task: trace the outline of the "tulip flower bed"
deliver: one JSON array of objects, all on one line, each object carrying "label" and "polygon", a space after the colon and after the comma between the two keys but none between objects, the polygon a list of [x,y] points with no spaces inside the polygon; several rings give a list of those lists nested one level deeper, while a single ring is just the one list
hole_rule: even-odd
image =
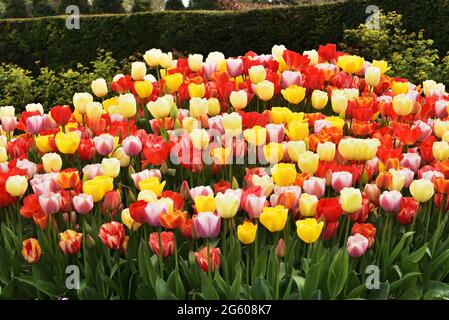
[{"label": "tulip flower bed", "polygon": [[449,298],[449,239],[448,235],[449,151],[448,95],[443,85],[430,80],[418,85],[386,75],[388,64],[338,52],[333,44],[300,54],[275,45],[269,55],[248,54],[228,59],[218,52],[173,60],[171,55],[152,48],[144,56],[145,62],[133,62],[130,75],[116,75],[114,79],[93,81],[91,93],[76,93],[67,106],[52,106],[46,114],[41,104],[31,104],[19,115],[13,107],[1,107],[0,186],[0,294],[1,298],[46,299],[363,299]]}]

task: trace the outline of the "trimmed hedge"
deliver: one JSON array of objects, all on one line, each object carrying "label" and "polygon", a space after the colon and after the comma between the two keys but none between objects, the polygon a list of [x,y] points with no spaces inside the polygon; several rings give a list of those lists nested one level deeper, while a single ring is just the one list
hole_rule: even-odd
[{"label": "trimmed hedge", "polygon": [[[164,50],[179,50],[185,53],[193,52],[202,53],[219,50],[228,55],[240,55],[251,49],[257,52],[269,52],[273,44],[285,44],[291,49],[300,51],[316,47],[320,44],[341,41],[343,30],[365,22],[368,15],[365,11],[367,6],[374,3],[370,0],[348,0],[350,1],[311,5],[235,12],[223,11],[173,11],[115,15],[97,15],[81,16],[81,30],[70,30],[65,27],[66,16],[31,19],[12,19],[0,20],[0,61],[17,64],[27,69],[36,70],[36,61],[55,69],[71,67],[79,62],[86,64],[95,59],[98,47],[113,52],[115,58],[124,59],[137,52],[144,52],[153,47],[158,47]],[[378,0],[376,4],[385,11],[395,10],[403,14],[405,26],[411,31],[426,29],[426,36],[435,40],[437,48],[445,52],[449,49],[449,25],[447,21],[449,14],[449,0],[420,1],[410,0]]]}]

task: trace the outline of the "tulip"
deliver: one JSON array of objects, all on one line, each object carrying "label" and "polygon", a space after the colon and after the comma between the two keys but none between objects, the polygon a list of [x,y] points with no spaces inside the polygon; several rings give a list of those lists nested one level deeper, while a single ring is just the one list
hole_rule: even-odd
[{"label": "tulip", "polygon": [[383,210],[387,211],[388,212],[397,212],[402,198],[402,194],[398,191],[395,190],[391,191],[385,191],[380,195],[379,199],[379,203]]},{"label": "tulip", "polygon": [[22,249],[21,253],[24,259],[27,263],[35,263],[39,262],[42,252],[41,248],[37,239],[33,238],[25,239],[22,243]]},{"label": "tulip", "polygon": [[4,163],[4,162],[8,161],[8,155],[5,147],[1,146],[0,149],[0,163]]},{"label": "tulip", "polygon": [[213,192],[212,188],[209,186],[199,186],[191,189],[190,189],[189,193],[192,200],[195,201],[196,197],[200,196],[201,195],[206,196],[211,195],[212,197],[214,193]]},{"label": "tulip", "polygon": [[242,117],[238,113],[234,112],[230,114],[226,114],[226,113],[222,115],[222,124],[224,129],[227,136],[237,136],[241,134],[242,130]]},{"label": "tulip", "polygon": [[359,189],[355,189],[355,188],[350,187],[348,188],[343,188],[340,192],[340,203],[342,208],[345,213],[351,214],[356,212],[361,208],[362,204],[362,195]]},{"label": "tulip", "polygon": [[154,192],[159,197],[166,183],[164,180],[164,182],[160,182],[159,178],[155,177],[150,177],[148,178],[140,181],[139,184],[139,189],[142,190],[150,190]]},{"label": "tulip", "polygon": [[131,217],[130,210],[128,209],[123,209],[121,215],[121,220],[124,225],[129,229],[133,231],[137,231],[140,228],[141,224],[137,222]]},{"label": "tulip", "polygon": [[25,176],[15,175],[13,176],[9,176],[6,181],[5,188],[9,195],[13,196],[14,197],[20,197],[24,195],[28,187],[28,182]]},{"label": "tulip", "polygon": [[308,50],[303,52],[303,55],[308,57],[310,61],[309,65],[314,66],[319,63],[319,55],[317,51],[315,50]]},{"label": "tulip", "polygon": [[424,179],[418,179],[420,180],[415,180],[410,184],[409,188],[410,192],[414,199],[420,203],[424,203],[431,199],[434,194],[434,186],[432,182],[428,180]]},{"label": "tulip", "polygon": [[56,214],[54,213],[60,212],[59,211],[61,207],[61,200],[62,202],[61,195],[58,193],[50,193],[52,192],[48,193],[49,194],[39,196],[39,200],[40,208],[41,206],[43,212],[47,214]]},{"label": "tulip", "polygon": [[327,104],[328,100],[328,96],[327,92],[322,91],[318,90],[314,90],[311,97],[312,104],[313,108],[317,110],[321,110],[325,108]]},{"label": "tulip", "polygon": [[0,107],[0,118],[9,117],[14,117],[15,115],[15,108],[12,106],[4,106]]},{"label": "tulip", "polygon": [[197,84],[193,83],[191,83],[188,85],[188,89],[189,95],[191,98],[201,98],[205,95],[206,91],[206,89],[204,85],[204,83]]},{"label": "tulip", "polygon": [[317,196],[308,194],[307,193],[303,193],[300,198],[299,203],[300,212],[302,216],[309,217],[314,216],[316,213],[318,203],[318,199]]},{"label": "tulip", "polygon": [[277,232],[283,230],[287,221],[288,214],[288,210],[281,205],[278,205],[274,207],[265,207],[262,213],[259,218],[261,223],[266,228],[271,232]]},{"label": "tulip", "polygon": [[[162,251],[162,256],[167,257],[172,256],[175,250],[175,240],[173,232],[161,232],[159,235],[158,232],[153,232],[152,234],[151,232],[149,239],[149,243],[150,247],[154,253],[158,256],[160,256],[161,252]],[[160,242],[162,246],[162,250],[161,250],[159,246]]]},{"label": "tulip", "polygon": [[266,72],[265,68],[261,65],[256,65],[258,66],[253,66],[248,69],[249,76],[252,83],[256,84],[265,80],[266,76]]},{"label": "tulip", "polygon": [[210,137],[205,129],[192,129],[189,136],[193,146],[197,149],[200,150],[204,150],[209,144]]},{"label": "tulip", "polygon": [[32,112],[37,111],[42,115],[44,114],[44,110],[42,104],[38,103],[30,103],[25,106],[25,110],[28,112]]},{"label": "tulip", "polygon": [[342,189],[351,187],[353,182],[353,177],[351,173],[349,172],[343,171],[341,172],[334,172],[332,173],[331,184],[333,189],[334,189],[338,194]]},{"label": "tulip", "polygon": [[287,136],[293,141],[303,140],[309,136],[309,126],[307,122],[299,121],[300,120],[295,120],[288,123],[288,129],[286,132]]},{"label": "tulip", "polygon": [[31,134],[35,134],[39,133],[42,129],[43,125],[43,116],[38,115],[36,116],[32,116],[27,118],[26,121],[26,127],[27,131]]},{"label": "tulip", "polygon": [[146,51],[143,57],[145,61],[148,65],[149,66],[153,68],[159,65],[159,62],[162,55],[162,50],[153,48],[147,51]]},{"label": "tulip", "polygon": [[113,179],[109,177],[103,176],[97,176],[91,180],[85,181],[83,185],[83,192],[92,196],[94,203],[98,202],[103,199],[104,196],[106,192],[112,190],[113,188]]},{"label": "tulip", "polygon": [[208,100],[204,98],[196,97],[192,97],[194,98],[191,98],[189,103],[190,109],[190,116],[195,117],[193,118],[200,119],[202,115],[203,116],[207,115],[208,111]]},{"label": "tulip", "polygon": [[256,86],[256,93],[260,100],[267,101],[273,98],[274,92],[274,84],[271,82],[267,80],[263,80],[263,81],[258,82]]},{"label": "tulip", "polygon": [[390,168],[389,173],[391,173],[391,183],[388,187],[389,190],[394,190],[401,191],[405,183],[405,175],[400,171],[395,170]]},{"label": "tulip", "polygon": [[60,155],[56,153],[47,153],[42,156],[42,161],[45,172],[49,173],[50,172],[57,172],[61,170],[62,166],[62,159]]},{"label": "tulip", "polygon": [[151,114],[155,119],[163,119],[169,115],[172,108],[172,104],[166,99],[160,97],[155,101],[151,101],[147,104],[147,108]]},{"label": "tulip", "polygon": [[100,154],[104,156],[105,156],[111,153],[114,149],[114,138],[112,135],[105,133],[106,134],[102,134],[99,136],[94,137],[94,143],[96,151]]},{"label": "tulip", "polygon": [[255,146],[260,146],[264,145],[266,141],[267,131],[266,129],[260,126],[254,126],[254,127],[250,129],[246,129],[243,133],[244,133],[244,137],[247,142]]},{"label": "tulip", "polygon": [[7,132],[11,132],[15,130],[18,124],[16,117],[2,117],[4,118],[0,118],[1,123],[1,127],[3,131]]},{"label": "tulip", "polygon": [[404,94],[402,94],[394,96],[393,101],[393,109],[396,114],[400,116],[405,116],[409,115],[412,111],[414,106],[414,102],[412,100],[408,95]]},{"label": "tulip", "polygon": [[283,141],[285,133],[285,129],[283,124],[274,124],[270,123],[265,126],[266,131],[268,135],[268,138],[269,142],[274,142],[279,143]]},{"label": "tulip", "polygon": [[311,177],[310,178],[304,181],[303,184],[303,190],[307,193],[311,195],[314,195],[320,198],[324,195],[325,191],[326,184],[326,180],[325,178]]},{"label": "tulip", "polygon": [[134,87],[136,92],[139,97],[139,98],[144,99],[149,97],[153,91],[153,86],[151,82],[149,81],[138,81],[134,83]]},{"label": "tulip", "polygon": [[262,213],[265,206],[266,198],[265,196],[257,196],[252,194],[247,197],[246,202],[244,207],[247,212],[250,219],[256,218],[255,219],[259,218],[260,214]]},{"label": "tulip", "polygon": [[323,228],[324,224],[323,222],[317,223],[317,220],[314,218],[308,218],[303,220],[299,220],[296,222],[297,230],[298,237],[303,241],[308,244],[316,242],[320,236]]},{"label": "tulip", "polygon": [[73,97],[73,104],[76,111],[82,115],[86,113],[86,108],[88,103],[93,102],[93,97],[91,94],[87,93],[75,93]]},{"label": "tulip", "polygon": [[330,162],[334,160],[336,151],[336,147],[334,143],[329,141],[323,143],[319,142],[317,148],[317,153],[319,157],[319,159],[323,161]]},{"label": "tulip", "polygon": [[363,68],[365,62],[363,58],[357,56],[351,55],[343,55],[338,58],[337,66],[347,73],[352,74],[356,74],[360,72]]},{"label": "tulip", "polygon": [[288,186],[293,184],[296,178],[296,173],[297,175],[295,164],[279,163],[275,164],[271,170],[272,175],[274,183],[277,185],[282,186]]},{"label": "tulip", "polygon": [[74,196],[72,200],[72,203],[76,212],[80,214],[86,214],[90,212],[93,208],[94,203],[93,202],[93,198],[90,194],[81,193],[81,194]]},{"label": "tulip", "polygon": [[133,157],[139,155],[142,149],[142,143],[140,139],[138,137],[134,136],[127,136],[122,142],[124,151],[128,156]]},{"label": "tulip", "polygon": [[131,75],[132,79],[136,81],[143,80],[147,72],[147,69],[145,63],[141,62],[133,62],[131,66]]},{"label": "tulip", "polygon": [[171,67],[172,67],[173,63],[172,53],[170,52],[168,53],[162,53],[159,60],[159,63],[162,68],[167,69]]},{"label": "tulip", "polygon": [[55,142],[58,149],[61,153],[68,154],[74,154],[76,151],[80,143],[80,138],[77,133],[73,132],[66,133],[58,132],[55,137]]},{"label": "tulip", "polygon": [[118,105],[120,112],[120,114],[124,116],[126,118],[131,118],[135,116],[137,111],[137,106],[136,101],[134,95],[130,93],[131,94],[124,94],[119,96],[118,99]]},{"label": "tulip", "polygon": [[190,69],[194,72],[199,72],[202,68],[203,59],[203,55],[199,54],[192,54],[194,55],[189,55],[188,60],[188,64]]},{"label": "tulip", "polygon": [[89,120],[96,120],[100,119],[103,114],[103,107],[101,103],[97,102],[89,102],[86,107],[86,114]]},{"label": "tulip", "polygon": [[104,158],[101,163],[104,175],[109,176],[107,177],[116,178],[120,173],[120,162],[118,159],[114,158]]},{"label": "tulip", "polygon": [[234,109],[239,110],[245,109],[248,103],[248,95],[246,91],[244,90],[240,90],[238,91],[232,91],[229,97],[231,104],[232,105]]},{"label": "tulip", "polygon": [[281,90],[281,93],[285,100],[292,104],[298,104],[305,98],[306,90],[304,87],[301,87],[295,84],[292,84],[285,89]]},{"label": "tulip", "polygon": [[212,117],[216,116],[220,113],[221,109],[221,107],[218,99],[216,98],[209,98],[208,101],[208,107],[207,112],[208,116]]},{"label": "tulip", "polygon": [[102,78],[100,78],[93,81],[92,80],[91,87],[92,91],[97,97],[101,98],[107,95],[108,91],[106,80]]},{"label": "tulip", "polygon": [[113,249],[118,250],[122,249],[125,238],[125,232],[123,224],[115,221],[111,221],[113,222],[103,224],[100,228],[99,233],[99,237],[105,245],[109,248]]},{"label": "tulip", "polygon": [[179,88],[183,82],[183,75],[180,73],[173,73],[175,74],[166,75],[165,78],[166,84],[168,88],[171,92],[177,92]]},{"label": "tulip", "polygon": [[381,69],[375,66],[371,66],[371,67],[366,68],[365,73],[365,82],[366,82],[368,86],[373,87],[377,87],[377,86],[380,82],[382,71],[381,73]]},{"label": "tulip", "polygon": [[352,257],[359,257],[363,255],[366,251],[368,247],[368,243],[369,243],[368,239],[362,235],[358,233],[354,234],[356,235],[350,236],[348,237],[347,244],[347,248],[348,254]]},{"label": "tulip", "polygon": [[200,195],[194,198],[195,206],[197,212],[206,212],[210,211],[211,212],[215,211],[216,207],[216,202],[213,196],[211,195]]},{"label": "tulip", "polygon": [[348,101],[347,97],[343,94],[338,93],[334,93],[331,97],[331,103],[333,111],[338,114],[345,112],[348,106]]},{"label": "tulip", "polygon": [[258,225],[246,220],[243,224],[237,226],[237,236],[238,238],[243,244],[248,245],[254,242],[256,238]]},{"label": "tulip", "polygon": [[272,50],[272,55],[277,58],[280,57],[282,57],[284,52],[286,49],[287,48],[283,45],[273,45]]},{"label": "tulip", "polygon": [[200,238],[214,238],[218,236],[220,232],[221,224],[221,217],[211,212],[200,212],[194,220],[193,225],[195,231]]},{"label": "tulip", "polygon": [[417,153],[405,153],[400,163],[401,166],[408,168],[412,171],[416,173],[418,170],[420,166],[421,162],[421,158],[419,154]]},{"label": "tulip", "polygon": [[62,251],[66,254],[78,254],[81,248],[81,245],[83,234],[69,229],[64,232],[60,233],[60,237],[59,246]]},{"label": "tulip", "polygon": [[[233,195],[229,193],[223,193],[219,192],[216,196],[215,199],[216,209],[221,218],[225,219],[229,219],[234,217],[236,214],[239,208],[240,204],[240,199],[234,195]],[[201,197],[197,197],[196,200],[197,200]],[[206,211],[210,211],[212,210],[208,210]]]},{"label": "tulip", "polygon": [[394,81],[391,88],[393,92],[394,95],[399,95],[408,93],[409,87],[409,83],[407,82],[402,82]]},{"label": "tulip", "polygon": [[299,158],[302,153],[306,152],[306,146],[304,142],[305,141],[289,141],[287,144],[287,152],[289,157],[292,161],[297,162]]},{"label": "tulip", "polygon": [[[205,272],[214,272],[220,265],[220,249],[218,248],[208,247],[204,247],[199,250],[199,251],[195,253],[196,260],[200,268]],[[208,258],[208,254],[209,252],[209,256]]]},{"label": "tulip", "polygon": [[301,171],[302,172],[308,174],[314,174],[318,169],[319,159],[319,155],[314,153],[310,151],[306,151],[304,152],[299,154],[298,159],[298,166]]},{"label": "tulip", "polygon": [[274,164],[279,162],[282,160],[284,152],[283,149],[282,144],[273,142],[269,143],[263,147],[263,152],[266,160],[271,163]]},{"label": "tulip", "polygon": [[226,64],[228,73],[231,77],[236,77],[242,74],[244,66],[243,63],[242,59],[238,58],[234,59],[232,58],[230,58],[226,60]]},{"label": "tulip", "polygon": [[157,201],[157,196],[153,191],[149,190],[141,190],[138,195],[137,200],[142,200],[148,203],[151,203]]},{"label": "tulip", "polygon": [[435,159],[439,161],[444,161],[449,159],[449,143],[445,141],[435,141],[432,146],[432,152]]}]

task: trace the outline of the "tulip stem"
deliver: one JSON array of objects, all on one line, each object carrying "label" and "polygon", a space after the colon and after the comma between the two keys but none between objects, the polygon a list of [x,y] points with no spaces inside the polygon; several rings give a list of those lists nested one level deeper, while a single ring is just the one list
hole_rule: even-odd
[{"label": "tulip stem", "polygon": [[249,287],[249,279],[250,271],[249,273],[250,265],[250,249],[251,248],[247,247],[246,258],[246,282],[248,289]]},{"label": "tulip stem", "polygon": [[207,254],[207,264],[208,276],[211,282],[212,282],[211,272],[210,257],[210,251],[209,238],[206,238]]},{"label": "tulip stem", "polygon": [[163,253],[162,244],[161,233],[161,229],[159,226],[158,231],[158,237],[159,251],[159,255],[160,273],[161,279],[163,279],[164,271]]}]

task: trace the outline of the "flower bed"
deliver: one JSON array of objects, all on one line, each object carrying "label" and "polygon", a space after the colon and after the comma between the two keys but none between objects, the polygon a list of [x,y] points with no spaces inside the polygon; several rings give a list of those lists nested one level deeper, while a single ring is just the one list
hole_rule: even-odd
[{"label": "flower bed", "polygon": [[171,54],[153,48],[144,55],[145,62],[133,62],[130,75],[116,75],[109,84],[104,78],[93,81],[91,93],[75,93],[71,105],[55,106],[46,114],[41,104],[27,104],[25,112],[16,116],[14,107],[1,107],[0,187],[1,225],[0,250],[0,282],[2,298],[139,299],[253,299],[446,298],[449,255],[447,216],[449,185],[449,128],[448,113],[449,97],[443,85],[430,80],[419,85],[385,75],[389,65],[384,61],[369,61],[337,51],[335,45],[329,44],[300,54],[275,45],[269,55],[248,54],[228,59],[218,52],[173,61]]}]

